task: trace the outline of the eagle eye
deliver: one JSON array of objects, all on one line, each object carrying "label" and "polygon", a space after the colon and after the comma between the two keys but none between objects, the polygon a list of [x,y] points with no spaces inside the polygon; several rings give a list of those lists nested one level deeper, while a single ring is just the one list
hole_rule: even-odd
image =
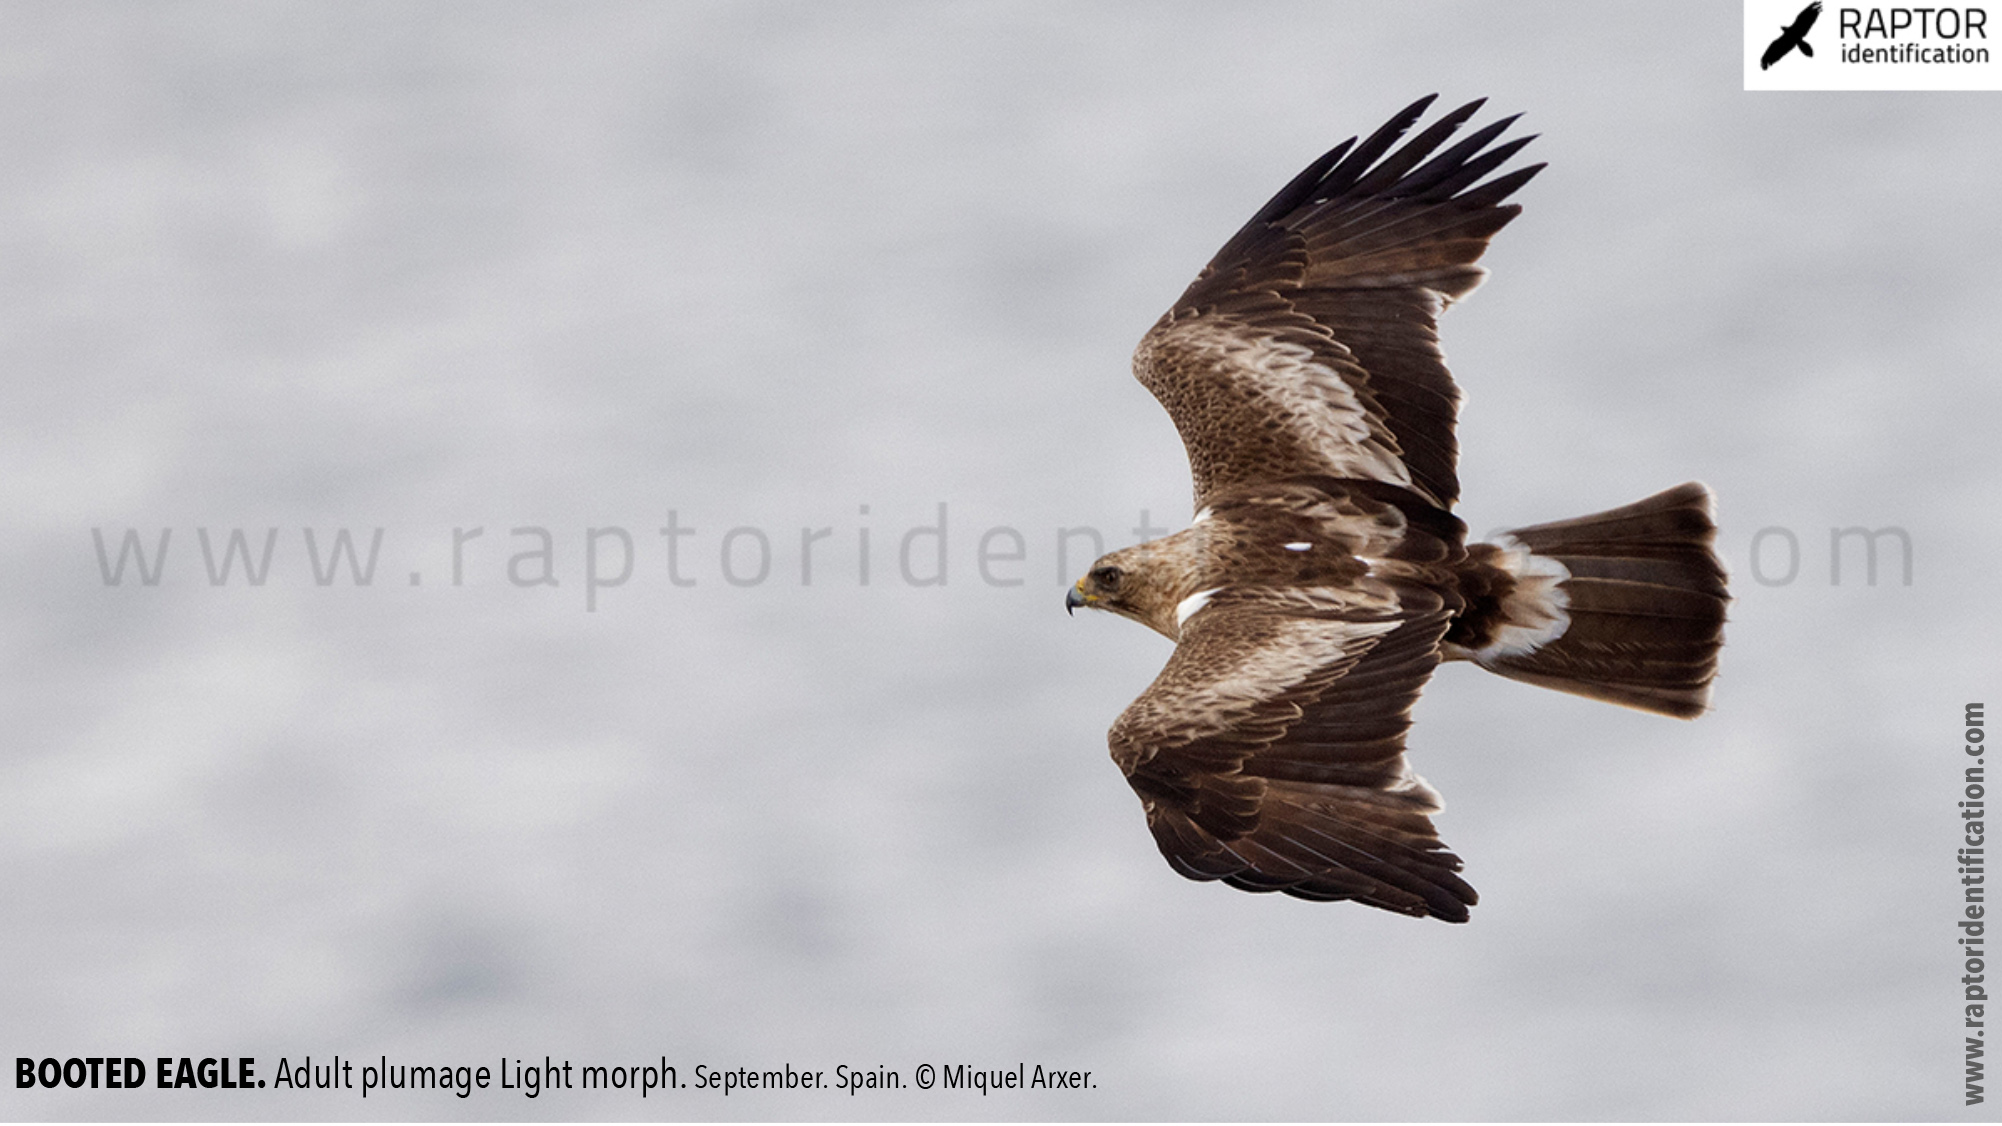
[{"label": "eagle eye", "polygon": [[1122,577],[1122,571],[1116,566],[1105,566],[1094,569],[1091,573],[1091,578],[1095,584],[1105,587],[1116,586]]}]

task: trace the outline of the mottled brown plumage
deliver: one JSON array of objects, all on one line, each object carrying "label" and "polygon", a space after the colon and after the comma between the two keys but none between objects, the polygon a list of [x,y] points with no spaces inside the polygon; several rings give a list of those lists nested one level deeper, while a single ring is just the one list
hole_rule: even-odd
[{"label": "mottled brown plumage", "polygon": [[1111,728],[1111,752],[1140,797],[1156,841],[1174,869],[1190,877],[1319,900],[1350,899],[1397,912],[1464,922],[1477,897],[1434,831],[1439,796],[1407,767],[1404,752],[1412,705],[1440,660],[1468,659],[1510,678],[1684,718],[1705,710],[1727,599],[1705,488],[1690,483],[1607,513],[1519,530],[1493,544],[1466,544],[1465,525],[1448,511],[1458,498],[1454,428],[1460,396],[1437,344],[1437,315],[1483,279],[1478,258],[1520,208],[1503,202],[1543,165],[1493,175],[1529,138],[1495,143],[1514,118],[1496,122],[1439,151],[1482,103],[1464,105],[1396,148],[1433,99],[1424,98],[1358,145],[1353,139],[1313,162],[1233,237],[1138,346],[1134,372],[1167,409],[1188,449],[1198,514],[1190,529],[1104,556],[1070,591],[1069,605],[1109,610],[1150,626],[1178,643],[1164,671]]}]

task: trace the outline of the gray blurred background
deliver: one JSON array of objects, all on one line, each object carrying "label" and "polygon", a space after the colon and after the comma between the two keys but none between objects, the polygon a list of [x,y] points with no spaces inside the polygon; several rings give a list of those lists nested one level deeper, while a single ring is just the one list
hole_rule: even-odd
[{"label": "gray blurred background", "polygon": [[[550,1095],[21,1091],[6,1083],[6,1117],[1961,1118],[1957,820],[1961,705],[1996,698],[1995,354],[2002,343],[2002,94],[1743,94],[1739,4],[1700,4],[51,4],[0,5],[0,662],[0,1043],[6,1056],[213,1055],[492,1065],[506,1059],[765,1067],[1055,1064],[1093,1072],[1089,1092]],[[1607,508],[1692,477],[1715,487],[1737,601],[1713,714],[1684,725],[1447,667],[1420,703],[1413,762],[1449,801],[1439,825],[1484,899],[1465,928],[1184,882],[1162,864],[1103,734],[1169,652],[1145,629],[1058,605],[1100,532],[1108,549],[1188,518],[1187,466],[1169,421],[1127,373],[1132,345],[1230,232],[1312,156],[1430,91],[1524,117],[1545,171],[1486,260],[1495,275],[1443,324],[1465,406],[1462,514],[1477,532]],[[317,581],[306,545],[381,530],[372,581]],[[210,581],[201,548],[279,530],[263,583]],[[156,584],[104,575],[129,530],[152,554],[170,531]],[[1831,528],[1887,531],[1873,585],[1856,535],[1832,574]]]}]

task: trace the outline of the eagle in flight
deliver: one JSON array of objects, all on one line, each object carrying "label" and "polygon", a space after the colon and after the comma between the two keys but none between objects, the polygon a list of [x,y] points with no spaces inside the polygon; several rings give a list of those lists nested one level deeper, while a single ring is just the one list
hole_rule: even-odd
[{"label": "eagle in flight", "polygon": [[1484,279],[1478,258],[1520,208],[1506,202],[1543,164],[1492,175],[1532,138],[1498,141],[1515,118],[1494,122],[1439,151],[1483,103],[1459,107],[1397,148],[1434,99],[1428,96],[1401,112],[1363,143],[1352,139],[1314,161],[1235,234],[1137,347],[1133,369],[1176,423],[1192,466],[1196,513],[1189,529],[1102,556],[1068,592],[1067,607],[1107,610],[1147,625],[1177,643],[1161,674],[1112,726],[1108,741],[1170,866],[1189,878],[1464,923],[1478,898],[1433,828],[1440,796],[1406,765],[1405,741],[1415,700],[1440,661],[1467,660],[1509,678],[1684,719],[1705,711],[1728,601],[1707,488],[1693,482],[1600,514],[1517,529],[1489,543],[1471,543],[1451,509],[1457,498],[1455,419],[1461,396],[1438,347],[1437,315]]},{"label": "eagle in flight", "polygon": [[1797,16],[1793,24],[1782,28],[1781,34],[1770,43],[1763,54],[1760,64],[1762,70],[1768,69],[1797,47],[1806,57],[1812,57],[1814,53],[1805,36],[1816,21],[1822,9],[1821,0],[1813,0]]}]

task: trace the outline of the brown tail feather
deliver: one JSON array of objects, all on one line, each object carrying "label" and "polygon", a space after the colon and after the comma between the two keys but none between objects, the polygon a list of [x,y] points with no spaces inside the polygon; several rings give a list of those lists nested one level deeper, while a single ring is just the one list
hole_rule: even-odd
[{"label": "brown tail feather", "polygon": [[[1548,622],[1551,602],[1560,605],[1568,623],[1557,637],[1530,645],[1494,646],[1468,653],[1483,667],[1517,680],[1676,717],[1692,718],[1706,710],[1728,603],[1724,570],[1711,549],[1715,533],[1709,489],[1694,481],[1603,513],[1513,530],[1507,537],[1528,550],[1532,570],[1538,557],[1559,563],[1568,575],[1556,584],[1556,599],[1543,586],[1543,604],[1516,608],[1504,597],[1502,615]],[[1516,600],[1527,601],[1537,593],[1526,584]]]}]

